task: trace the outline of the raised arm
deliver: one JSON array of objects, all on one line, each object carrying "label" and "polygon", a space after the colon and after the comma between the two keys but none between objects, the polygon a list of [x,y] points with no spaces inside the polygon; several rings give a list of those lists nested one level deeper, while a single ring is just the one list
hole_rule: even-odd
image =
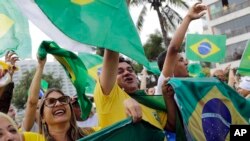
[{"label": "raised arm", "polygon": [[23,125],[22,125],[24,130],[26,131],[30,131],[35,121],[36,114],[36,110],[38,105],[39,95],[40,85],[42,77],[43,70],[46,62],[46,58],[43,60],[38,59],[38,65],[37,65],[35,74],[33,78],[30,86],[29,93],[30,94],[28,98],[26,106],[24,119],[23,121]]},{"label": "raised arm", "polygon": [[119,53],[106,49],[105,50],[103,61],[103,65],[102,72],[100,76],[100,82],[103,92],[105,95],[109,95],[116,81],[117,74],[118,72],[119,54]]},{"label": "raised arm", "polygon": [[0,78],[3,79],[1,78],[5,76],[8,78],[4,80],[3,84],[1,84],[0,89],[0,111],[6,113],[8,112],[10,106],[13,93],[14,86],[14,82],[12,82],[12,78],[14,73],[16,69],[15,63],[19,60],[19,59],[14,52],[8,51],[5,56],[5,62],[9,64],[11,66],[7,69],[9,70],[0,70]]},{"label": "raised arm", "polygon": [[[176,62],[178,61],[185,62],[182,60],[177,60],[178,56],[178,53],[184,38],[186,32],[191,21],[199,18],[203,16],[207,7],[199,2],[190,8],[190,9],[180,26],[175,33],[172,39],[168,48],[166,57],[164,63],[162,72],[163,74],[167,79],[163,82],[162,87],[162,92],[164,99],[166,106],[167,104],[168,113],[168,117],[167,122],[166,129],[171,131],[175,131],[176,115],[176,108],[177,110],[176,104],[174,100],[174,92],[171,86],[167,84],[168,79],[174,75],[176,65],[178,64],[179,68],[176,69],[180,69],[184,67],[180,67],[180,63]],[[184,77],[184,74],[179,76]],[[177,70],[175,71],[179,71],[181,70]]]},{"label": "raised arm", "polygon": [[197,3],[191,7],[187,14],[184,18],[183,21],[179,27],[176,31],[168,47],[167,53],[163,67],[163,68],[162,72],[165,77],[172,77],[173,75],[174,70],[176,62],[178,51],[179,53],[180,48],[185,36],[185,34],[191,21],[197,19],[201,17],[205,14],[205,9],[206,11],[207,7],[199,2]]}]

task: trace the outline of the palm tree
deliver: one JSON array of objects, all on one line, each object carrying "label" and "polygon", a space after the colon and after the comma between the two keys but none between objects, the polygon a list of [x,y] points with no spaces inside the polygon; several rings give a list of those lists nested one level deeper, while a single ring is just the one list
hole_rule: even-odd
[{"label": "palm tree", "polygon": [[[175,6],[182,9],[186,10],[190,7],[182,0],[127,0],[128,5],[135,5],[133,6],[143,5],[143,7],[141,11],[138,19],[136,24],[139,31],[141,30],[144,22],[144,18],[148,10],[147,9],[146,4],[150,4],[151,8],[153,8],[157,13],[163,37],[164,45],[167,47],[169,43],[168,42],[168,34],[169,30],[171,32],[175,30],[178,24],[182,22],[183,19],[182,18],[171,6]],[[163,5],[164,3],[164,7]]]}]

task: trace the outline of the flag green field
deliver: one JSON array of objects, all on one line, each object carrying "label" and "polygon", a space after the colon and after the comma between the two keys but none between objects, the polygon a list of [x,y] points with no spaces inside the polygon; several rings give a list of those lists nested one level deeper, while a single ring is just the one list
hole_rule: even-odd
[{"label": "flag green field", "polygon": [[[60,45],[65,48],[69,50],[74,51],[81,50],[80,47],[75,50],[69,49],[76,44],[81,44],[90,45],[102,48],[106,48],[123,54],[131,58],[141,64],[145,66],[149,67],[149,64],[144,52],[139,36],[131,17],[125,0],[94,0],[87,2],[83,0],[14,0],[19,4],[23,11],[29,18],[32,21],[40,28],[45,32],[55,41]],[[70,39],[77,43],[74,44],[68,44],[64,42]],[[49,22],[44,26],[44,21]],[[45,20],[41,18],[45,16]],[[54,26],[51,28],[49,27]]]},{"label": "flag green field", "polygon": [[186,134],[189,139],[196,140],[211,140],[222,141],[229,140],[230,130],[230,124],[249,124],[250,114],[250,101],[246,99],[239,94],[228,85],[214,78],[172,78],[169,82],[173,87],[176,94],[176,98],[177,102],[183,121],[186,130]]},{"label": "flag green field", "polygon": [[99,131],[83,138],[78,140],[79,141],[164,141],[165,136],[164,132],[153,126],[147,122],[143,121],[137,123],[133,123],[132,119],[130,118],[128,118],[124,120],[114,124]]},{"label": "flag green field", "polygon": [[16,5],[12,0],[1,0],[0,3],[0,22],[1,20],[0,29],[0,57],[4,56],[6,51],[11,50],[15,51],[19,57],[24,59],[26,58],[30,58],[31,56],[31,40],[29,32],[28,20],[24,17]]},{"label": "flag green field", "polygon": [[147,68],[147,71],[149,71],[157,75],[160,75],[161,72],[160,72],[157,62],[150,62],[149,65],[151,67]]},{"label": "flag green field", "polygon": [[81,117],[84,119],[87,119],[91,110],[92,104],[85,94],[85,88],[87,84],[87,80],[88,76],[87,70],[85,66],[82,62],[80,58],[78,56],[71,52],[61,48],[54,42],[47,41],[43,41],[40,46],[38,50],[38,57],[42,59],[46,57],[47,53],[51,54],[58,60],[65,70],[70,79],[72,83],[75,87],[77,92],[78,98],[78,100],[82,113]]},{"label": "flag green field", "polygon": [[246,45],[244,52],[243,52],[239,67],[237,70],[237,73],[241,74],[243,76],[250,76],[250,40],[249,40]]},{"label": "flag green field", "polygon": [[199,61],[212,62],[220,62],[224,59],[225,55],[226,45],[226,36],[224,35],[208,35],[192,34],[188,34],[186,40],[186,55],[189,60]]}]

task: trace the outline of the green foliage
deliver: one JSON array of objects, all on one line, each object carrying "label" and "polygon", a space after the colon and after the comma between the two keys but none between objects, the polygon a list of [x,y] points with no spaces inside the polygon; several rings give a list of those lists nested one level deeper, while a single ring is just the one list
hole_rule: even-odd
[{"label": "green foliage", "polygon": [[[35,70],[31,70],[33,71],[28,71],[24,72],[21,79],[18,84],[15,84],[14,92],[13,93],[13,97],[12,101],[17,108],[19,109],[23,109],[28,97],[28,91],[32,80],[35,72]],[[56,87],[61,89],[62,87],[62,77],[56,78],[53,77],[53,73],[48,73],[50,74],[45,74],[41,77],[49,83],[48,88]]]},{"label": "green foliage", "polygon": [[150,34],[149,38],[145,44],[144,45],[144,50],[147,57],[150,61],[154,61],[158,58],[157,57],[160,53],[164,51],[163,44],[163,40],[162,36],[159,31],[154,32],[156,33]]}]

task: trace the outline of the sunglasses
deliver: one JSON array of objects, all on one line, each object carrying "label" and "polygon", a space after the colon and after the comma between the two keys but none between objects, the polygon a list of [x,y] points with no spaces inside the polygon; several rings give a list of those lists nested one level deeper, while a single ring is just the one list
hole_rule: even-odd
[{"label": "sunglasses", "polygon": [[56,107],[55,106],[58,100],[62,105],[66,105],[70,103],[70,97],[68,96],[62,96],[58,98],[46,98],[44,103],[45,105],[46,106],[50,108]]}]

